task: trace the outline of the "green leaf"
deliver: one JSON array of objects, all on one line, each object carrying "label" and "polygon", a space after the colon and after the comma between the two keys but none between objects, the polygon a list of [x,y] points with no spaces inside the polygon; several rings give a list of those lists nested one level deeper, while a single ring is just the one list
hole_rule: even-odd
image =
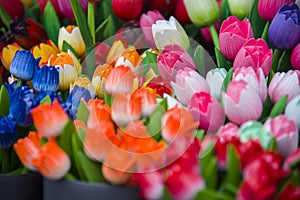
[{"label": "green leaf", "polygon": [[221,10],[220,21],[220,26],[223,22],[223,21],[227,19],[230,15],[229,11],[229,7],[228,0],[222,0]]},{"label": "green leaf", "polygon": [[230,82],[232,78],[233,70],[233,68],[230,68],[230,69],[226,75],[226,77],[224,79],[222,86],[222,91],[226,92],[228,85]]},{"label": "green leaf", "polygon": [[93,46],[93,40],[87,23],[87,19],[85,14],[80,4],[77,0],[70,0],[72,8],[72,10],[73,10],[77,25],[79,28],[84,41],[86,46],[89,47],[89,46]]},{"label": "green leaf", "polygon": [[217,188],[218,180],[218,173],[217,158],[214,156],[208,156],[201,159],[200,158],[201,166],[201,173],[203,178],[204,178],[206,185],[207,188],[211,188],[215,189]]},{"label": "green leaf", "polygon": [[[110,95],[110,93],[109,95],[105,89],[104,90],[104,100],[105,104],[107,104],[110,108],[112,106],[113,98],[114,97]],[[104,83],[105,85],[105,81],[104,79]]]},{"label": "green leaf", "polygon": [[56,44],[58,44],[58,37],[60,26],[60,22],[57,15],[55,10],[53,6],[50,1],[48,1],[45,8],[44,13],[44,26],[47,32],[49,39],[50,39]]},{"label": "green leaf", "polygon": [[201,141],[204,139],[205,135],[205,130],[201,129],[197,130],[195,132],[196,139],[197,138]]},{"label": "green leaf", "polygon": [[150,66],[156,75],[159,75],[160,74],[158,68],[157,59],[157,55],[151,52],[148,52],[147,50],[146,55],[146,56],[143,61],[144,61],[144,65],[146,66]]},{"label": "green leaf", "polygon": [[228,63],[226,58],[224,56],[219,49],[215,48],[216,59],[217,61],[218,68],[224,68],[228,71],[231,67]]},{"label": "green leaf", "polygon": [[0,86],[2,86],[3,82],[3,80],[1,76],[0,77]]},{"label": "green leaf", "polygon": [[269,144],[268,150],[272,151],[276,151],[277,149],[277,143],[275,137],[272,137]]},{"label": "green leaf", "polygon": [[292,53],[292,50],[288,50],[290,51],[284,51],[279,60],[278,65],[278,70],[276,71],[281,72],[286,72],[291,69],[292,69],[292,66],[290,61],[290,57]]},{"label": "green leaf", "polygon": [[12,19],[11,18],[9,15],[1,5],[0,8],[0,16],[2,21],[7,28],[8,28],[10,27],[10,23]]},{"label": "green leaf", "polygon": [[161,199],[168,200],[172,200],[173,199],[169,191],[168,190],[168,189],[165,185],[164,187],[163,194],[163,198]]},{"label": "green leaf", "polygon": [[86,125],[87,123],[88,118],[89,114],[89,111],[87,107],[86,102],[83,100],[82,99],[78,107],[76,115],[77,119],[84,122]]},{"label": "green leaf", "polygon": [[286,94],[284,97],[283,97],[279,100],[278,100],[272,109],[270,115],[268,115],[272,118],[273,118],[283,113],[285,108],[288,97]]},{"label": "green leaf", "polygon": [[193,55],[193,59],[196,66],[197,71],[204,77],[205,77],[207,71],[208,71],[211,69],[217,68],[214,62],[208,52],[200,45],[198,45],[195,50],[194,54]]},{"label": "green leaf", "polygon": [[208,188],[204,188],[206,189],[201,190],[196,194],[196,198],[194,199],[201,200],[232,200],[235,198],[233,197],[232,197],[226,194],[220,192],[220,191]]},{"label": "green leaf", "polygon": [[235,186],[239,186],[239,185],[241,181],[241,165],[240,160],[238,154],[235,149],[233,145],[229,145],[231,146],[227,147],[227,171],[225,179],[227,183],[229,183]]},{"label": "green leaf", "polygon": [[88,182],[94,182],[101,183],[106,182],[106,181],[102,173],[101,164],[97,162],[93,161],[86,156],[83,152],[79,151],[78,150],[77,155],[78,159],[81,165],[84,175]]},{"label": "green leaf", "polygon": [[254,2],[251,10],[249,16],[250,23],[251,23],[254,34],[254,36],[256,39],[261,37],[262,34],[266,23],[260,16],[258,10],[258,1],[260,0],[255,0]]},{"label": "green leaf", "polygon": [[9,109],[10,101],[8,92],[5,86],[3,84],[0,89],[0,116],[4,116],[3,117],[9,114]]},{"label": "green leaf", "polygon": [[104,40],[114,35],[116,31],[114,21],[112,16],[110,15],[107,16],[97,28],[96,31],[96,39],[99,41]]},{"label": "green leaf", "polygon": [[42,105],[46,103],[52,104],[50,103],[52,103],[51,99],[49,95],[47,95],[47,96],[43,98],[40,102],[40,105]]},{"label": "green leaf", "polygon": [[60,147],[67,153],[73,163],[74,160],[74,156],[72,152],[73,152],[72,146],[72,142],[71,139],[73,134],[75,134],[75,128],[72,120],[69,120],[65,127],[64,128],[61,132],[61,133],[57,140]]},{"label": "green leaf", "polygon": [[263,110],[259,121],[263,121],[262,122],[266,121],[266,119],[267,119],[272,108],[272,102],[269,95],[267,95],[267,97],[263,105]]},{"label": "green leaf", "polygon": [[81,181],[82,180],[88,180],[86,179],[85,178],[84,173],[79,157],[75,155],[79,155],[77,154],[82,151],[83,147],[82,143],[76,134],[72,134],[71,136],[72,152],[74,156],[74,166],[72,167],[75,167]]},{"label": "green leaf", "polygon": [[74,54],[77,59],[79,59],[80,58],[74,48],[68,43],[64,40],[63,39],[62,52],[68,52],[68,50],[71,50],[73,54]]}]

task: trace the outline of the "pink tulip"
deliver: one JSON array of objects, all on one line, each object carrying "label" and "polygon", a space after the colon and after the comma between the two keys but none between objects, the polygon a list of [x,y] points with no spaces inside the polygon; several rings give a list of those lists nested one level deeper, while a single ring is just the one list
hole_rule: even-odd
[{"label": "pink tulip", "polygon": [[262,112],[262,102],[258,92],[253,89],[250,84],[243,80],[234,80],[229,83],[226,93],[223,91],[222,98],[225,111],[228,118],[234,123],[240,125],[247,121],[252,120],[257,120],[260,116]]},{"label": "pink tulip", "polygon": [[156,47],[152,33],[152,25],[158,20],[163,20],[165,19],[161,14],[159,11],[155,10],[153,11],[148,11],[147,14],[142,14],[140,18],[139,24],[141,27],[143,31],[145,39],[148,45],[153,48]]},{"label": "pink tulip", "polygon": [[233,16],[230,16],[224,21],[223,22],[220,29],[219,39],[220,45],[220,50],[228,60],[233,61],[235,58],[237,54],[245,42],[249,39],[254,37],[253,31],[249,20],[247,19],[240,21],[237,17]]},{"label": "pink tulip", "polygon": [[178,71],[177,73],[175,82],[171,82],[173,89],[174,94],[176,95],[180,103],[184,105],[188,105],[192,97],[196,92],[200,92],[204,91],[209,93],[210,91],[209,87],[206,81],[200,74],[193,70],[189,68],[185,68],[183,69]]},{"label": "pink tulip", "polygon": [[285,157],[286,157],[292,153],[297,149],[298,145],[298,129],[294,121],[293,120],[289,120],[285,115],[280,115],[273,119],[269,119],[264,123],[264,127],[274,136],[277,142],[277,148],[279,153]]},{"label": "pink tulip", "polygon": [[300,99],[300,94],[299,94],[290,101],[289,102],[287,105],[285,109],[285,116],[287,116],[287,118],[294,120],[294,121],[296,124],[299,130],[300,130],[300,114],[299,116],[300,110],[300,103],[299,105]]},{"label": "pink tulip", "polygon": [[239,127],[232,123],[228,123],[224,125],[219,128],[217,132],[217,135],[220,141],[230,140],[230,138],[234,137],[238,137],[239,133]]},{"label": "pink tulip", "polygon": [[299,164],[300,156],[300,148],[298,148],[298,149],[288,156],[285,160],[283,165],[283,169],[287,170],[292,168],[297,162],[298,164],[297,166],[299,170],[300,168],[300,162]]},{"label": "pink tulip", "polygon": [[300,43],[299,41],[298,45],[295,46],[292,52],[290,59],[292,66],[294,70],[300,70]]},{"label": "pink tulip", "polygon": [[161,77],[165,80],[170,80],[175,81],[175,76],[176,78],[177,73],[180,69],[189,68],[193,70],[197,69],[196,68],[193,60],[189,54],[183,48],[178,45],[174,44],[176,45],[167,45],[163,48],[162,53],[157,57],[158,63],[158,67]]},{"label": "pink tulip", "polygon": [[266,100],[267,94],[267,83],[262,69],[260,68],[259,68],[255,71],[253,68],[249,67],[242,67],[236,69],[233,74],[233,80],[245,80],[253,89],[257,91],[260,96],[262,101],[264,102]]},{"label": "pink tulip", "polygon": [[[74,15],[70,1],[66,0],[58,0],[59,9],[60,9],[62,15],[66,18],[73,20],[75,19]],[[87,12],[87,10],[88,0],[78,0],[78,1],[81,5],[84,11]]]},{"label": "pink tulip", "polygon": [[271,69],[272,63],[272,49],[269,49],[267,43],[262,39],[260,38],[256,40],[254,39],[249,39],[241,48],[236,56],[234,60],[233,66],[234,70],[241,67],[252,67],[256,70],[261,67],[266,77],[269,73]]},{"label": "pink tulip", "polygon": [[207,131],[215,131],[219,129],[219,127],[223,125],[225,120],[225,114],[221,105],[217,99],[206,92],[198,92],[200,93],[195,93],[192,97],[189,104],[189,110],[192,114],[195,120],[200,122],[199,123],[199,127],[197,128],[203,129]]},{"label": "pink tulip", "polygon": [[292,99],[299,94],[300,94],[300,71],[294,70],[290,70],[287,72],[279,72],[275,73],[269,85],[268,90],[269,95],[273,103],[275,103],[284,96],[288,95],[287,103]]},{"label": "pink tulip", "polygon": [[266,0],[260,0],[258,4],[258,10],[259,14],[264,20],[268,21],[272,21],[272,20],[280,8],[285,4],[290,4],[295,2],[295,0],[278,0],[274,1]]},{"label": "pink tulip", "polygon": [[211,94],[219,100],[221,99],[221,91],[223,82],[226,76],[227,72],[224,68],[217,68],[209,71],[206,75],[206,80],[210,88]]}]

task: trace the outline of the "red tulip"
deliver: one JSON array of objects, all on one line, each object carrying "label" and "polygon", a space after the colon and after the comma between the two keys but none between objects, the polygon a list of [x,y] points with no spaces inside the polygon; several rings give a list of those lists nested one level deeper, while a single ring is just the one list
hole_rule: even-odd
[{"label": "red tulip", "polygon": [[130,20],[137,19],[141,13],[142,9],[144,5],[144,1],[142,0],[112,0],[112,9],[115,15],[119,18],[123,20],[129,21]]},{"label": "red tulip", "polygon": [[149,5],[147,6],[149,9],[150,10],[157,10],[164,14],[165,16],[169,16],[172,12],[174,10],[175,2],[177,0],[150,0]]},{"label": "red tulip", "polygon": [[17,17],[23,17],[24,15],[24,7],[20,0],[0,0],[0,5],[9,15],[13,20]]},{"label": "red tulip", "polygon": [[[51,3],[55,10],[58,17],[61,18],[62,18],[62,14],[59,8],[58,0],[50,0]],[[46,5],[49,0],[37,0],[37,2],[40,8],[42,14],[44,14],[44,10]]]},{"label": "red tulip", "polygon": [[295,186],[290,183],[283,189],[279,195],[278,200],[296,200],[300,199],[300,188],[299,186]]},{"label": "red tulip", "polygon": [[175,5],[174,16],[180,23],[185,24],[190,23],[191,21],[189,17],[183,1],[184,0],[177,0],[176,4]]}]

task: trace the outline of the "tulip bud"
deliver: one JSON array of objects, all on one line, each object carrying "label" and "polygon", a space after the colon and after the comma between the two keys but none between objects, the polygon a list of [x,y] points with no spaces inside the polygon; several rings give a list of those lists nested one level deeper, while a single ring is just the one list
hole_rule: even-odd
[{"label": "tulip bud", "polygon": [[224,68],[217,68],[209,71],[206,75],[206,80],[210,88],[211,94],[220,101],[221,99],[221,91],[223,82],[226,76],[227,72]]},{"label": "tulip bud", "polygon": [[228,3],[231,15],[237,16],[239,19],[243,19],[249,14],[254,2],[254,0],[228,0]]},{"label": "tulip bud", "polygon": [[216,0],[184,0],[184,4],[187,11],[189,17],[193,23],[197,26],[205,27],[209,26],[213,24],[219,19],[220,15],[220,9]]},{"label": "tulip bud", "polygon": [[271,99],[273,103],[275,103],[283,97],[283,96],[288,95],[287,103],[293,99],[296,96],[300,94],[300,72],[296,70],[295,71],[291,70],[287,71],[289,72],[278,72],[273,76],[268,88],[268,92]]},{"label": "tulip bud", "polygon": [[276,14],[279,9],[285,4],[290,4],[295,2],[295,0],[281,0],[275,1],[263,0],[259,0],[258,5],[258,10],[259,14],[264,20],[268,21],[272,21],[272,20]]},{"label": "tulip bud", "polygon": [[241,67],[251,67],[255,69],[253,70],[256,70],[261,67],[266,77],[269,73],[271,69],[272,65],[272,49],[269,49],[267,43],[262,39],[256,39],[258,40],[253,39],[249,39],[248,41],[244,43],[244,44],[238,52],[234,60],[233,67],[234,70]]},{"label": "tulip bud", "polygon": [[286,50],[292,49],[300,40],[300,17],[299,19],[300,13],[299,8],[296,4],[292,4],[290,5],[284,4],[280,9],[275,16],[270,25],[268,32],[268,38],[271,44],[275,46],[276,48]]},{"label": "tulip bud", "polygon": [[227,116],[231,121],[239,125],[240,125],[247,121],[252,120],[257,120],[260,116],[262,112],[262,101],[257,91],[254,90],[246,81],[242,80],[236,81],[238,80],[232,80],[227,87],[227,91],[222,93],[222,97],[224,109]]},{"label": "tulip bud", "polygon": [[298,95],[294,97],[287,105],[285,109],[285,114],[287,117],[288,118],[294,120],[294,121],[296,124],[298,129],[300,130],[300,114],[299,116],[300,110],[300,95]]},{"label": "tulip bud", "polygon": [[223,126],[225,119],[225,114],[221,105],[217,99],[206,92],[202,92],[198,93],[195,93],[192,97],[191,99],[188,107],[195,120],[199,122],[199,126],[198,127],[199,129],[203,129],[206,131],[217,131],[222,124]]},{"label": "tulip bud", "polygon": [[300,41],[293,50],[290,58],[291,63],[294,70],[300,70]]},{"label": "tulip bud", "polygon": [[[115,15],[119,18],[127,21],[137,19],[141,12],[144,5],[144,1],[142,0],[112,0],[112,9]],[[132,8],[130,9],[127,8]]]},{"label": "tulip bud", "polygon": [[171,16],[169,20],[170,21],[164,20],[157,20],[155,24],[152,25],[152,32],[156,46],[158,49],[162,49],[167,45],[172,45],[176,44],[180,46],[186,50],[190,48],[190,42],[188,36],[185,31],[184,29],[176,19],[172,16]]},{"label": "tulip bud", "polygon": [[251,38],[254,38],[252,27],[249,20],[247,19],[241,21],[237,18],[234,16],[230,16],[224,21],[223,22],[220,29],[219,39],[220,45],[220,50],[223,54],[228,60],[233,61],[235,58],[237,54],[245,42]]},{"label": "tulip bud", "polygon": [[277,149],[280,154],[285,157],[286,157],[298,149],[298,129],[294,121],[293,120],[289,120],[285,115],[279,115],[273,119],[269,119],[264,123],[264,127],[271,132],[271,133],[275,138],[277,142]]}]

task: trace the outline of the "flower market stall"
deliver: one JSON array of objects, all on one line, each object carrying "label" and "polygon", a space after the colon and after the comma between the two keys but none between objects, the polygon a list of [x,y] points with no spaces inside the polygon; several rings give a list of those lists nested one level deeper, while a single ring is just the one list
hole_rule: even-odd
[{"label": "flower market stall", "polygon": [[0,37],[1,57],[0,76],[0,185],[1,199],[17,200],[110,199],[153,199],[266,200],[270,199],[289,200],[300,199],[300,149],[299,145],[300,117],[300,1],[296,0],[9,0],[0,0]]}]

